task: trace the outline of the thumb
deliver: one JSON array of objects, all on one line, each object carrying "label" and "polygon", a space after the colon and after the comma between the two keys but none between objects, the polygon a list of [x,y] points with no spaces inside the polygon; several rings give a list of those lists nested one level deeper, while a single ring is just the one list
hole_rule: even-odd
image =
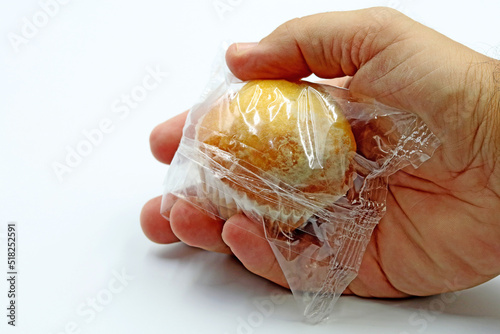
[{"label": "thumb", "polygon": [[263,79],[300,79],[313,73],[322,78],[351,77],[349,88],[353,96],[367,96],[387,105],[417,114],[443,142],[460,140],[460,136],[474,136],[477,124],[468,120],[481,119],[491,98],[492,75],[485,75],[493,72],[491,59],[472,50],[422,25],[393,9],[380,7],[355,11],[323,13],[292,20],[282,25],[257,44],[234,44],[226,52],[226,61],[231,71],[242,80]]},{"label": "thumb", "polygon": [[[292,80],[305,77],[313,73],[322,78],[331,78],[345,76],[353,76],[361,66],[397,40],[403,28],[400,23],[410,24],[414,22],[402,14],[389,8],[371,8],[357,11],[323,13],[295,19],[284,23],[268,36],[258,43],[241,43],[231,45],[226,54],[226,60],[229,67],[234,74],[242,80],[283,78]],[[383,30],[385,34],[377,34]]]}]

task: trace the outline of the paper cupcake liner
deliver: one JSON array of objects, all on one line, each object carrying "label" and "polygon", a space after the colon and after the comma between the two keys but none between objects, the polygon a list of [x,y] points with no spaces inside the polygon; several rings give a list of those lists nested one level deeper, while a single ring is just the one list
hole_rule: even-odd
[{"label": "paper cupcake liner", "polygon": [[202,190],[204,194],[216,207],[220,218],[227,220],[230,217],[238,213],[244,213],[250,218],[254,218],[257,220],[263,220],[271,228],[278,228],[279,231],[290,232],[305,225],[307,221],[315,212],[304,207],[300,209],[293,209],[284,205],[276,207],[259,203],[255,200],[248,197],[246,193],[234,189],[206,170],[206,168],[203,168],[200,174],[202,182]]}]

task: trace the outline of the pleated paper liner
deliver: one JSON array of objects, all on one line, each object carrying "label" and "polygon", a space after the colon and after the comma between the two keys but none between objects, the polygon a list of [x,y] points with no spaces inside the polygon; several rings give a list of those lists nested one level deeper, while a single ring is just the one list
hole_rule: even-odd
[{"label": "pleated paper liner", "polygon": [[[254,199],[249,197],[245,192],[235,189],[221,179],[208,168],[202,167],[200,171],[202,192],[214,205],[220,217],[225,220],[238,213],[245,213],[248,217],[260,220],[263,219],[267,226],[273,230],[288,233],[292,232],[296,229],[304,226],[309,218],[314,215],[315,211],[313,207],[301,205],[300,203],[292,203],[288,200],[286,204],[279,203],[280,194],[276,194],[277,202],[271,203],[267,200],[261,200],[270,204],[263,204]],[[328,195],[328,201],[320,208],[322,208],[335,201],[342,196],[334,196]]]}]

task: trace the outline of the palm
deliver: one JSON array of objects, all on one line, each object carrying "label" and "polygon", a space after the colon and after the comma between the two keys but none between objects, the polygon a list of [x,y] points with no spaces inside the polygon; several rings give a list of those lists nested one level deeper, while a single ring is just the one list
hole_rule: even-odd
[{"label": "palm", "polygon": [[[381,80],[373,81],[365,87],[367,70],[360,70],[350,83],[351,90],[370,95],[382,101],[421,115],[443,142],[432,158],[416,170],[410,167],[398,172],[390,177],[386,213],[374,231],[361,266],[359,275],[349,288],[351,292],[364,296],[395,297],[407,295],[428,295],[470,287],[489,280],[499,274],[493,269],[498,266],[500,223],[493,215],[493,209],[500,207],[500,200],[490,186],[495,172],[490,164],[495,159],[484,152],[487,142],[477,143],[484,135],[469,113],[477,110],[475,105],[449,103],[449,99],[433,99],[434,110],[426,110],[427,106],[423,104],[435,90],[431,83],[446,71],[438,66],[425,68],[420,73],[404,80],[395,88],[392,82],[404,76],[406,70],[420,66],[419,60],[409,55],[399,66]],[[389,50],[381,53],[379,58],[390,58],[396,56]],[[456,80],[465,82],[471,78],[457,75]],[[380,66],[375,58],[367,68]],[[442,54],[446,59],[450,54]]]},{"label": "palm", "polygon": [[[442,151],[438,151],[433,159],[423,166],[423,171],[406,170],[398,172],[390,178],[389,194],[387,201],[387,212],[374,231],[357,278],[350,285],[350,292],[364,296],[387,297],[398,297],[406,295],[427,295],[474,286],[495,277],[495,273],[491,270],[498,261],[498,248],[495,253],[495,241],[498,237],[485,235],[477,225],[484,223],[475,217],[481,216],[480,208],[463,207],[464,201],[471,203],[480,195],[465,188],[458,192],[450,191],[448,187],[450,182],[460,188],[462,182],[460,177],[467,177],[468,171],[453,181],[436,180],[435,175],[439,175],[442,168],[438,161]],[[469,193],[471,198],[466,198]]]}]

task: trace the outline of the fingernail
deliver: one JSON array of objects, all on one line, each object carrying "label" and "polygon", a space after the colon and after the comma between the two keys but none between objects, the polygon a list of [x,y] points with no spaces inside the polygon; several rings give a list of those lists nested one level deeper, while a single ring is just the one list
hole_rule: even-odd
[{"label": "fingernail", "polygon": [[237,43],[236,46],[236,51],[238,52],[242,52],[247,51],[252,48],[256,47],[258,44],[257,42],[253,42],[251,43]]}]

